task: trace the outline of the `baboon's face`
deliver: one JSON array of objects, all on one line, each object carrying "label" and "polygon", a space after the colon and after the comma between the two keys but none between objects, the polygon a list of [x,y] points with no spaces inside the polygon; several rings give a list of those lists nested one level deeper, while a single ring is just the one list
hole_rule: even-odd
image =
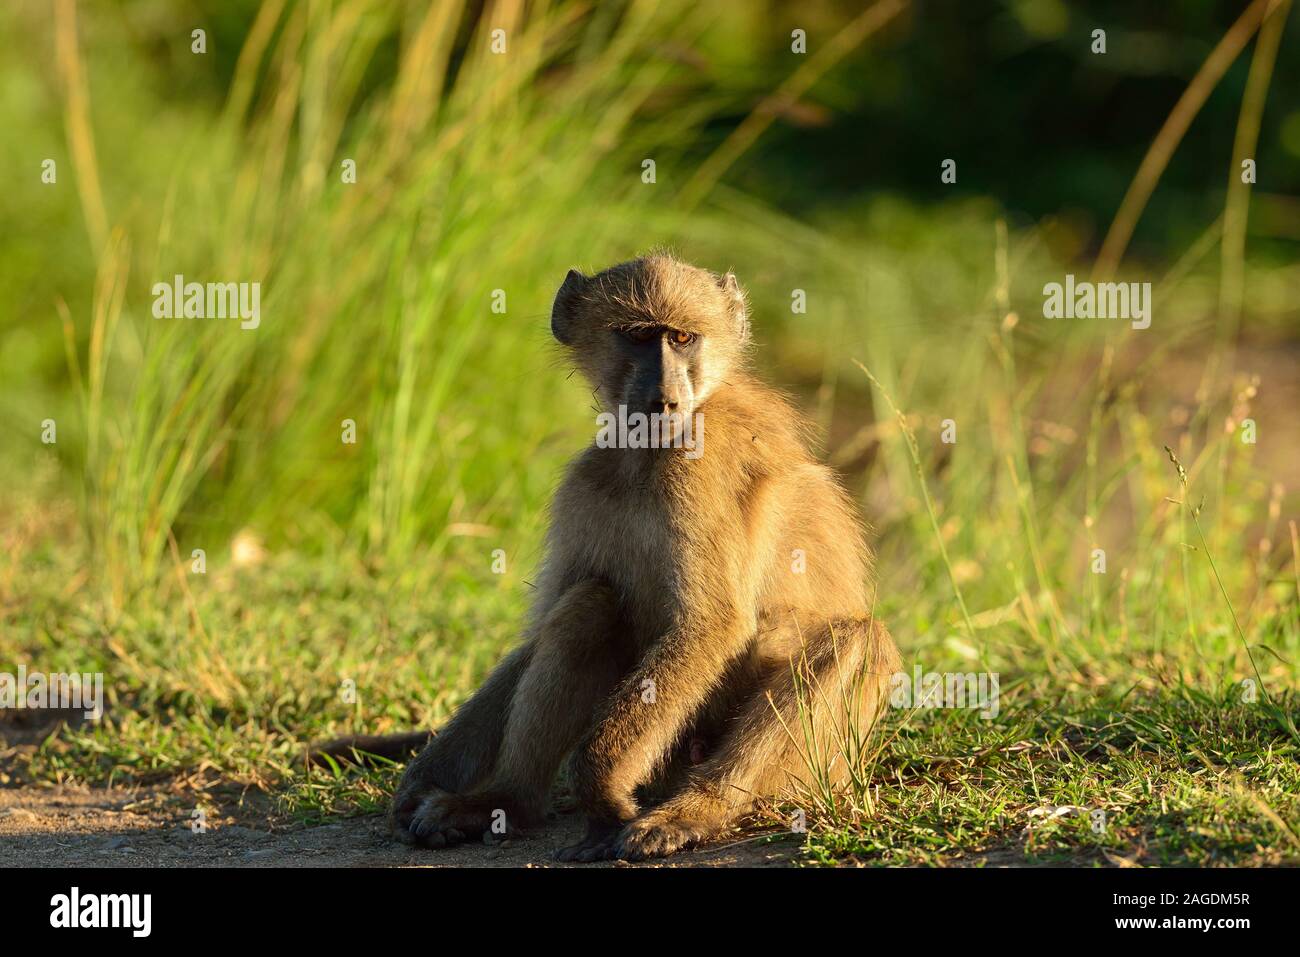
[{"label": "baboon's face", "polygon": [[612,411],[623,405],[629,412],[692,414],[741,361],[748,338],[748,322],[743,295],[733,275],[719,276],[663,256],[653,256],[615,266],[590,278],[572,269],[558,293],[552,313],[552,330],[592,385],[604,409]]}]

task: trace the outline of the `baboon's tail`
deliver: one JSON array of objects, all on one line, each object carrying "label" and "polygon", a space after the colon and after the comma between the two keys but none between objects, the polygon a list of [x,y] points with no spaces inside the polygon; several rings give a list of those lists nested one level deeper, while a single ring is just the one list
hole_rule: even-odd
[{"label": "baboon's tail", "polygon": [[376,766],[376,758],[391,761],[405,761],[420,751],[433,738],[433,733],[425,730],[388,735],[354,735],[341,737],[309,748],[307,759],[309,764],[320,767],[330,767],[331,759],[338,763],[350,763],[365,766]]}]

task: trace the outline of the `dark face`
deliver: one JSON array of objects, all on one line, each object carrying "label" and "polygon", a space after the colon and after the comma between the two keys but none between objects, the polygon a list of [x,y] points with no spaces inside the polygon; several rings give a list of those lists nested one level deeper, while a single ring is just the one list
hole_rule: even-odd
[{"label": "dark face", "polygon": [[603,409],[612,412],[625,405],[627,413],[693,415],[717,387],[724,383],[730,370],[743,361],[749,332],[744,299],[733,275],[719,276],[664,256],[652,256],[614,266],[591,278],[571,269],[557,294],[551,317],[552,332],[593,387]]},{"label": "dark face", "polygon": [[628,412],[692,414],[696,401],[696,383],[700,381],[700,367],[703,354],[703,339],[697,333],[665,326],[639,324],[610,329],[621,364],[627,370],[619,389],[613,391],[618,404],[626,405]]}]

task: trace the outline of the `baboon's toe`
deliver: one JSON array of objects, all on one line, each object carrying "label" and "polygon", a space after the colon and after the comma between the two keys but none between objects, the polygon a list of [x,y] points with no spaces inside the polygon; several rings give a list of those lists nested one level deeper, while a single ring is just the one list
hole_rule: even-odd
[{"label": "baboon's toe", "polygon": [[457,829],[447,826],[445,808],[446,800],[453,796],[439,789],[420,795],[409,795],[395,800],[391,816],[393,835],[402,843],[436,849],[456,844],[463,840],[463,835]]},{"label": "baboon's toe", "polygon": [[389,815],[390,828],[395,838],[401,842],[409,845],[422,844],[423,834],[428,830],[430,821],[429,804],[431,798],[447,793],[437,789],[417,790],[413,788],[404,788],[394,798]]},{"label": "baboon's toe", "polygon": [[[493,844],[522,832],[518,829],[533,819],[530,811],[506,795],[489,793],[470,795],[459,795],[438,790],[426,795],[409,817],[406,829],[418,845],[434,848],[454,846],[472,839],[483,839],[484,843]],[[396,827],[401,825],[402,815],[395,815]]]},{"label": "baboon's toe", "polygon": [[579,853],[576,859],[582,863],[589,863],[609,859],[612,855],[613,845],[613,841],[607,841],[596,845],[585,848]]},{"label": "baboon's toe", "polygon": [[585,840],[574,845],[562,849],[556,852],[555,859],[562,862],[589,863],[608,859],[612,856],[613,848],[613,839],[604,839],[596,841]]},{"label": "baboon's toe", "polygon": [[579,842],[556,852],[555,859],[562,862],[588,863],[609,859],[613,856],[614,844],[619,832],[618,826],[589,822],[586,836]]},{"label": "baboon's toe", "polygon": [[390,820],[390,830],[394,838],[401,843],[408,845],[413,846],[417,843],[416,839],[409,829],[409,822],[401,821],[394,815]]}]

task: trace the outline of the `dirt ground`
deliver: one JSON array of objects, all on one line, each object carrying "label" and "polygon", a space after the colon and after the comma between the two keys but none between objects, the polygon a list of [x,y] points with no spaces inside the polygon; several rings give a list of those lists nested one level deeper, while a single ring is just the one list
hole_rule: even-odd
[{"label": "dirt ground", "polygon": [[352,818],[314,827],[282,827],[267,819],[259,823],[213,820],[197,834],[189,818],[161,792],[145,789],[23,788],[0,788],[0,869],[19,867],[578,867],[760,867],[789,865],[798,852],[793,840],[772,844],[761,841],[733,842],[640,865],[622,863],[562,865],[551,860],[554,851],[581,838],[582,824],[579,815],[562,815],[535,834],[490,847],[475,843],[438,851],[411,849],[397,844],[389,837],[382,815]]}]

